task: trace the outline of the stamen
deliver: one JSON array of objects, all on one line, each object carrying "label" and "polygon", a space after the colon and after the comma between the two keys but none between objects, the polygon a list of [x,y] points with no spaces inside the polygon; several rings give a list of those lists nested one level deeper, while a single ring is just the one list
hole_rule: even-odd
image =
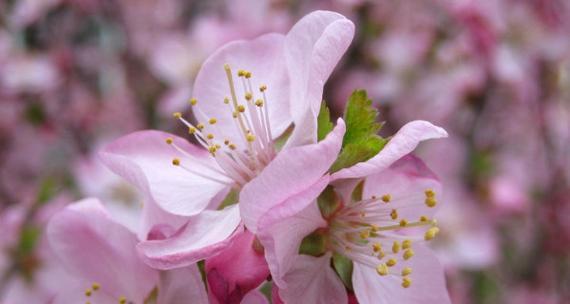
[{"label": "stamen", "polygon": [[414,256],[414,251],[411,249],[407,249],[406,251],[405,249],[403,256],[404,260],[408,260],[412,257]]},{"label": "stamen", "polygon": [[439,232],[439,228],[437,227],[430,227],[426,232],[424,238],[427,241],[432,240]]},{"label": "stamen", "polygon": [[408,277],[404,277],[402,281],[402,287],[407,288],[409,288],[411,285],[411,279]]},{"label": "stamen", "polygon": [[377,273],[382,276],[384,276],[388,275],[389,271],[387,265],[384,263],[380,263],[376,268]]}]

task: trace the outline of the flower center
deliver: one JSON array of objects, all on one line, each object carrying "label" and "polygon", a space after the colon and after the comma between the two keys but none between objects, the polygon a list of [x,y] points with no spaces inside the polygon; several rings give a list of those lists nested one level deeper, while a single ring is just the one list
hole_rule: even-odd
[{"label": "flower center", "polygon": [[[238,70],[237,75],[242,88],[242,95],[238,95],[231,67],[225,63],[224,68],[229,86],[229,94],[221,101],[233,117],[234,125],[240,135],[235,143],[225,136],[217,126],[218,118],[210,117],[207,122],[199,122],[195,125],[184,118],[180,112],[174,113],[174,117],[187,126],[190,134],[194,136],[198,143],[204,147],[217,162],[219,168],[202,164],[198,166],[189,167],[182,163],[179,158],[174,158],[172,164],[191,172],[217,182],[236,186],[240,188],[257,175],[275,156],[276,152],[272,136],[268,110],[267,85],[260,85],[256,94],[251,81],[252,73],[246,70]],[[209,117],[197,107],[199,100],[192,98],[189,102],[195,112],[203,117]],[[166,142],[174,147],[178,152],[187,157],[195,159],[175,144],[172,138],[168,138]]]},{"label": "flower center", "polygon": [[[413,242],[421,240],[421,237],[411,237],[405,233],[414,234],[412,230],[424,229],[423,240],[432,240],[439,232],[436,221],[425,216],[421,216],[417,219],[405,218],[400,216],[399,209],[407,213],[412,208],[421,208],[421,206],[409,204],[405,205],[404,202],[417,201],[418,197],[401,197],[394,201],[389,193],[378,197],[373,197],[345,205],[331,220],[330,229],[330,237],[332,249],[359,263],[375,268],[379,276],[395,275],[402,277],[402,286],[407,289],[412,283],[410,276],[412,272],[412,268],[406,265],[414,255]],[[435,193],[431,188],[424,191],[425,199],[425,206],[432,209],[437,203]],[[402,206],[398,207],[401,200]]]},{"label": "flower center", "polygon": [[[86,298],[85,304],[87,304],[96,303],[91,300],[96,300],[97,296],[97,295],[102,293],[105,298],[111,297],[107,294],[102,290],[101,291],[101,286],[99,283],[93,282],[92,285],[85,290],[84,294]],[[128,299],[124,296],[120,296],[117,300],[116,298],[118,304],[129,304],[133,303],[133,302],[126,300]]]}]

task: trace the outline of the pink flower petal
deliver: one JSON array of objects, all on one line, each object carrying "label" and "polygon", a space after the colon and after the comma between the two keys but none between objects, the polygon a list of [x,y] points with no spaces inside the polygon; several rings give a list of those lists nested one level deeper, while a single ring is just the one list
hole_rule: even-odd
[{"label": "pink flower petal", "polygon": [[[231,98],[230,87],[223,65],[228,64],[232,69],[234,83],[239,104],[245,104],[244,92],[242,83],[242,79],[238,78],[237,71],[242,69],[252,72],[251,80],[253,88],[254,100],[262,97],[257,88],[264,84],[268,87],[266,92],[269,115],[272,134],[275,139],[292,123],[289,114],[289,82],[283,58],[284,35],[278,34],[267,34],[250,41],[237,41],[229,43],[219,49],[205,61],[196,79],[194,86],[194,97],[198,100],[194,113],[199,121],[205,122],[207,132],[223,137],[221,141],[228,139],[235,143],[243,143],[243,136],[236,126],[235,120],[232,116],[233,108],[223,103],[225,97]],[[206,123],[211,118],[217,118],[217,123],[210,127]]]},{"label": "pink flower petal", "polygon": [[308,205],[302,210],[296,214],[283,219],[269,220],[262,219],[263,224],[260,228],[258,237],[265,249],[265,257],[270,268],[273,280],[282,288],[286,287],[287,282],[282,278],[294,264],[303,238],[315,230],[320,227],[325,227],[326,223],[321,215],[315,200],[326,186],[328,182],[328,178],[324,178],[305,191],[294,196],[283,203],[286,204],[293,200],[304,201],[302,205]]},{"label": "pink flower petal", "polygon": [[113,221],[100,202],[95,199],[86,199],[70,206],[53,216],[47,227],[47,236],[54,253],[70,273],[87,282],[98,282],[107,294],[117,299],[122,295],[135,302],[142,302],[158,281],[158,274],[143,263],[138,259],[135,247],[137,242],[136,236],[125,227]]},{"label": "pink flower petal", "polygon": [[246,294],[246,295],[241,302],[241,304],[269,304],[269,302],[267,298],[258,290],[253,290]]},{"label": "pink flower petal", "polygon": [[345,129],[345,123],[339,118],[336,128],[320,143],[291,148],[280,152],[274,160],[255,178],[244,187],[240,194],[240,208],[242,218],[247,228],[255,234],[259,228],[260,219],[277,206],[281,206],[277,209],[291,215],[305,208],[309,202],[302,200],[295,200],[291,202],[296,204],[281,205],[289,198],[301,192],[319,180],[327,171],[336,158],[340,149]]},{"label": "pink flower petal", "polygon": [[331,175],[333,180],[349,178],[357,178],[376,173],[386,168],[399,159],[413,151],[421,141],[429,139],[447,137],[447,132],[443,129],[432,124],[426,121],[419,120],[410,122],[401,128],[390,140],[380,153],[365,162],[358,163],[352,167],[343,169]]},{"label": "pink flower petal", "polygon": [[330,265],[331,254],[328,253],[321,257],[314,257],[300,254],[295,262],[295,266],[284,278],[288,282],[287,288],[279,290],[279,295],[285,303],[314,304],[343,304],[347,303],[347,294],[343,284]]},{"label": "pink flower petal", "polygon": [[258,252],[254,248],[255,235],[247,231],[243,231],[234,237],[228,247],[219,254],[208,259],[205,263],[210,296],[217,302],[222,303],[239,303],[249,291],[259,286],[269,276],[269,270],[262,251],[262,247]]},{"label": "pink flower petal", "polygon": [[402,279],[400,275],[379,276],[374,268],[354,262],[353,283],[355,293],[360,304],[387,304],[396,302],[404,304],[431,303],[440,303],[442,304],[451,303],[447,291],[442,267],[438,260],[428,248],[422,245],[415,245],[414,243],[413,248],[415,253],[414,257],[410,259],[407,265],[412,268],[412,273],[410,276],[412,283],[409,288],[405,288],[401,287]]},{"label": "pink flower petal", "polygon": [[285,56],[287,62],[291,84],[291,112],[296,126],[286,146],[293,146],[316,142],[316,119],[322,99],[323,86],[338,62],[347,49],[354,35],[354,26],[352,22],[340,14],[327,11],[316,11],[306,16],[296,23],[287,35]]},{"label": "pink flower petal", "polygon": [[418,221],[421,215],[431,218],[439,208],[440,201],[433,207],[426,206],[425,201],[425,190],[430,189],[436,193],[436,200],[442,197],[441,188],[441,184],[435,175],[425,164],[422,160],[412,155],[407,155],[394,163],[387,169],[373,175],[367,177],[363,189],[363,198],[368,198],[372,196],[379,197],[386,194],[391,196],[391,205],[386,208],[396,208],[398,212],[399,218],[407,219],[409,221]]},{"label": "pink flower petal", "polygon": [[161,273],[157,303],[180,304],[185,304],[191,299],[192,303],[201,304],[209,304],[205,287],[199,270],[196,265],[192,265],[192,266],[165,271]]},{"label": "pink flower petal", "polygon": [[[126,179],[145,193],[162,208],[167,211],[175,214],[188,216],[196,214],[205,209],[216,194],[225,189],[227,185],[203,177],[189,172],[180,167],[171,165],[174,157],[179,158],[182,164],[191,164],[202,174],[230,181],[226,178],[203,167],[209,167],[218,168],[217,164],[204,149],[193,146],[183,139],[167,133],[156,131],[141,131],[130,134],[119,139],[106,146],[100,153],[100,158],[112,171]],[[167,138],[173,138],[175,144],[193,157],[186,157],[165,142]]]},{"label": "pink flower petal", "polygon": [[188,223],[175,234],[168,238],[160,240],[150,240],[139,243],[137,247],[144,261],[153,268],[162,269],[171,269],[191,265],[198,261],[220,253],[223,250],[231,243],[231,237],[240,223],[239,211],[238,207],[234,205],[219,211],[207,210],[191,218]]}]

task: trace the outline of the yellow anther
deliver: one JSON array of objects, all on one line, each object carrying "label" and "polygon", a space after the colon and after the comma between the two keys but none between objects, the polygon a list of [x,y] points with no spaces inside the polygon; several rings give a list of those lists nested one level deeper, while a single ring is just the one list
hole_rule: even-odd
[{"label": "yellow anther", "polygon": [[210,133],[209,135],[208,133],[206,137],[208,137],[206,138],[210,140],[214,138],[214,135]]},{"label": "yellow anther", "polygon": [[197,103],[197,99],[195,98],[191,98],[189,102],[191,104],[189,105],[195,106]]},{"label": "yellow anther", "polygon": [[408,221],[404,219],[402,219],[399,223],[400,226],[402,227],[406,227],[408,225]]},{"label": "yellow anther", "polygon": [[404,240],[402,243],[402,247],[405,251],[405,249],[410,249],[412,244],[412,241],[410,240]]},{"label": "yellow anther", "polygon": [[180,119],[182,117],[182,113],[180,112],[175,112],[174,114],[173,112],[173,117],[177,119]]},{"label": "yellow anther", "polygon": [[389,267],[391,267],[395,266],[397,262],[396,259],[392,258],[390,259],[386,262],[386,265]]},{"label": "yellow anther", "polygon": [[251,133],[248,133],[246,136],[246,140],[249,142],[253,142],[255,139],[255,135]]},{"label": "yellow anther", "polygon": [[425,200],[425,204],[429,207],[431,208],[436,206],[437,202],[437,200],[433,197],[427,197]]},{"label": "yellow anther", "polygon": [[381,197],[381,198],[383,202],[387,203],[391,201],[391,196],[390,194],[386,194]]},{"label": "yellow anther", "polygon": [[190,135],[191,134],[195,134],[197,130],[197,129],[193,127],[189,127],[188,131]]},{"label": "yellow anther", "polygon": [[179,166],[180,164],[181,163],[179,158],[175,158],[172,160],[172,164],[175,166]]},{"label": "yellow anther", "polygon": [[241,113],[245,112],[245,107],[242,105],[238,105],[237,107],[237,111]]},{"label": "yellow anther", "polygon": [[232,143],[227,146],[232,150],[235,150],[236,149],[236,145]]},{"label": "yellow anther", "polygon": [[171,144],[173,143],[173,138],[169,138],[171,137],[167,138],[166,138],[165,142],[170,145]]},{"label": "yellow anther", "polygon": [[391,218],[394,220],[396,220],[398,218],[398,214],[396,209],[392,209],[392,210],[390,214]]},{"label": "yellow anther", "polygon": [[400,243],[398,241],[394,241],[392,248],[392,252],[394,253],[398,253],[400,250]]},{"label": "yellow anther", "polygon": [[406,251],[405,249],[403,256],[404,260],[407,260],[414,256],[414,251],[411,249],[407,249]]},{"label": "yellow anther", "polygon": [[420,219],[421,222],[427,222],[429,220],[427,216],[421,216]]},{"label": "yellow anther", "polygon": [[217,120],[216,118],[210,118],[208,122],[210,123],[208,124],[214,125],[212,124],[216,124]]},{"label": "yellow anther", "polygon": [[263,100],[259,99],[255,101],[255,105],[258,107],[262,107],[263,105]]},{"label": "yellow anther", "polygon": [[119,296],[119,304],[126,304],[127,302],[127,300],[125,296],[121,296],[120,298]]},{"label": "yellow anther", "polygon": [[376,268],[377,273],[381,276],[385,276],[388,275],[389,271],[389,270],[386,264],[384,263],[380,263]]},{"label": "yellow anther", "polygon": [[432,240],[439,232],[439,228],[437,227],[432,227],[428,229],[425,234],[424,237],[425,240]]},{"label": "yellow anther", "polygon": [[371,224],[370,230],[372,231],[370,232],[376,232],[380,230],[380,227],[374,224]]},{"label": "yellow anther", "polygon": [[88,288],[88,289],[85,290],[85,296],[90,297],[92,294],[92,290]]},{"label": "yellow anther", "polygon": [[231,142],[227,139],[224,140],[224,145],[229,145],[230,143]]},{"label": "yellow anther", "polygon": [[407,276],[411,274],[412,272],[412,268],[410,267],[404,267],[402,270],[401,275],[403,276]]},{"label": "yellow anther", "polygon": [[233,118],[237,118],[238,117],[238,113],[237,112],[233,112],[232,115]]},{"label": "yellow anther", "polygon": [[203,125],[205,124],[200,123],[196,125],[196,128],[199,130],[203,130],[205,126]]},{"label": "yellow anther", "polygon": [[252,97],[252,93],[248,92],[245,94],[245,99],[249,101],[251,100],[253,96]]},{"label": "yellow anther", "polygon": [[374,252],[376,252],[376,253],[381,251],[382,249],[382,247],[380,243],[374,243],[372,246]]},{"label": "yellow anther", "polygon": [[250,71],[245,71],[245,76],[244,74],[245,78],[249,79],[250,77],[251,79],[252,73]]},{"label": "yellow anther", "polygon": [[214,154],[217,150],[216,146],[214,145],[210,146],[209,145],[208,149],[210,153]]},{"label": "yellow anther", "polygon": [[431,189],[426,189],[425,192],[425,196],[429,198],[431,197],[431,198],[435,197],[435,192]]},{"label": "yellow anther", "polygon": [[366,239],[370,237],[370,231],[368,230],[361,230],[359,234],[361,239]]},{"label": "yellow anther", "polygon": [[238,77],[243,77],[245,75],[245,71],[240,69],[237,73]]},{"label": "yellow anther", "polygon": [[267,86],[265,85],[261,85],[259,89],[261,93],[262,92],[265,92],[267,90]]},{"label": "yellow anther", "polygon": [[226,104],[229,104],[230,101],[229,98],[225,97],[223,101],[225,105]]},{"label": "yellow anther", "polygon": [[381,259],[385,257],[385,253],[381,248],[380,251],[378,253],[378,259]]},{"label": "yellow anther", "polygon": [[402,281],[402,287],[407,288],[409,288],[411,285],[411,279],[408,277],[404,277]]},{"label": "yellow anther", "polygon": [[92,285],[92,289],[95,291],[99,290],[100,288],[100,284],[96,283],[93,283]]}]

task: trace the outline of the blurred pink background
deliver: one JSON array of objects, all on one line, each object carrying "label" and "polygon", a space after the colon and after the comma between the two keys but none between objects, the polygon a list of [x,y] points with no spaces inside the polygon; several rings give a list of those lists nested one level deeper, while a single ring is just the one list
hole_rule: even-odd
[{"label": "blurred pink background", "polygon": [[433,245],[446,268],[449,289],[454,303],[570,303],[570,2],[563,0],[376,0],[268,1],[116,0],[10,0],[0,3],[0,299],[16,294],[48,292],[51,285],[40,278],[52,270],[41,231],[51,213],[85,195],[99,197],[120,216],[133,216],[125,210],[142,204],[135,191],[100,165],[95,155],[100,145],[131,131],[153,128],[185,135],[181,126],[171,119],[171,112],[186,110],[195,76],[203,61],[218,47],[231,40],[249,39],[266,32],[284,32],[298,19],[312,10],[325,9],[341,12],[355,23],[358,34],[325,89],[325,98],[336,115],[341,115],[346,100],[353,89],[366,89],[380,111],[380,119],[387,122],[382,132],[390,135],[409,120],[424,119],[446,128],[451,137],[422,145],[418,153],[444,182],[445,200],[439,218],[442,235]]}]

